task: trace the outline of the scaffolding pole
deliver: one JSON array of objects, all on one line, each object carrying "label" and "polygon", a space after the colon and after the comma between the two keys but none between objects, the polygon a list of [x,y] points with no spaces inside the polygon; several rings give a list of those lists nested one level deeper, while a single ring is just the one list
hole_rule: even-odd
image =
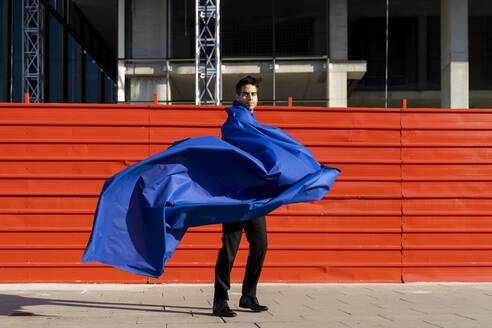
[{"label": "scaffolding pole", "polygon": [[221,98],[221,68],[220,45],[220,0],[195,0],[195,97],[195,102],[197,105],[206,104],[214,104],[219,105]]},{"label": "scaffolding pole", "polygon": [[39,103],[43,101],[44,90],[43,81],[43,60],[42,56],[43,52],[42,27],[43,23],[42,10],[39,0],[23,0],[23,38],[22,49],[23,55],[22,59],[23,85],[23,93],[29,93],[30,97],[30,101]]}]

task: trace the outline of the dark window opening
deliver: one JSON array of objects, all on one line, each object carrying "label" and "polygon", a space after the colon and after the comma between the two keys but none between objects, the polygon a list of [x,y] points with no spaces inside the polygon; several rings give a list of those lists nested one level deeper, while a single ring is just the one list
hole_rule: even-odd
[{"label": "dark window opening", "polygon": [[46,58],[46,65],[45,69],[46,79],[45,78],[46,95],[45,102],[62,102],[60,91],[62,88],[61,84],[64,82],[60,79],[61,75],[60,66],[61,61],[60,50],[60,39],[61,27],[57,20],[53,16],[49,15],[46,28],[47,30],[47,37],[45,42]]},{"label": "dark window opening", "polygon": [[470,89],[475,90],[488,90],[492,89],[492,17],[469,17],[469,63]]},{"label": "dark window opening", "polygon": [[441,70],[441,50],[440,21],[440,17],[436,16],[432,16],[427,18],[427,89],[432,90],[440,90]]},{"label": "dark window opening", "polygon": [[[297,2],[274,0],[251,0],[246,5],[240,0],[229,0],[221,2],[221,43],[222,57],[261,57],[304,56],[321,56],[326,55],[327,43],[327,0],[312,0],[300,6]],[[171,58],[194,58],[195,40],[195,14],[194,1],[190,0],[171,2]]]},{"label": "dark window opening", "polygon": [[13,65],[12,72],[12,102],[23,102],[23,83],[22,78],[23,74],[22,63],[22,39],[23,41],[22,32],[22,1],[12,1],[13,9],[13,22],[12,36],[13,54],[12,61]]},{"label": "dark window opening", "polygon": [[3,81],[5,77],[4,76],[4,67],[6,63],[4,63],[4,47],[8,46],[4,43],[4,22],[5,18],[3,15],[3,9],[4,5],[3,1],[0,1],[0,17],[2,17],[2,21],[0,23],[0,102],[6,101],[4,99],[5,95],[4,94],[4,86]]},{"label": "dark window opening", "polygon": [[81,102],[81,96],[79,91],[80,87],[79,76],[80,57],[80,50],[78,45],[73,36],[67,35],[67,51],[66,72],[67,76],[66,101],[72,103]]},{"label": "dark window opening", "polygon": [[[349,45],[349,58],[355,60],[367,60],[367,71],[364,77],[357,86],[358,89],[367,90],[380,90],[384,89],[385,81],[386,59],[386,26],[384,17],[378,18],[362,18],[351,24],[350,28]],[[388,85],[390,90],[409,90],[416,89],[417,85],[417,17],[399,17],[397,18],[390,18],[389,25],[389,35],[388,70],[389,68]]]},{"label": "dark window opening", "polygon": [[84,91],[85,93],[84,98],[84,102],[89,103],[97,103],[101,101],[100,96],[100,91],[101,87],[100,82],[100,72],[99,68],[93,59],[87,54],[85,54],[84,71],[85,84]]},{"label": "dark window opening", "polygon": [[195,0],[181,0],[179,1],[170,1],[170,8],[172,15],[169,15],[171,20],[171,34],[170,32],[172,43],[171,57],[176,58],[194,58],[195,36]]}]

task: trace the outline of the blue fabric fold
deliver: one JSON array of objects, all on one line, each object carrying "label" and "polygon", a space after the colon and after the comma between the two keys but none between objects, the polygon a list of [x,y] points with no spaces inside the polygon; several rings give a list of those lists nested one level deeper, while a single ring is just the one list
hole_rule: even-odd
[{"label": "blue fabric fold", "polygon": [[81,262],[95,261],[137,274],[158,277],[163,274],[166,261],[170,259],[188,227],[248,220],[267,214],[284,204],[320,200],[329,190],[341,170],[322,165],[315,161],[310,151],[297,141],[280,129],[259,123],[251,112],[235,102],[233,107],[227,108],[228,118],[222,128],[222,139],[210,136],[185,139],[176,142],[166,150],[133,165],[113,176],[105,182],[97,206],[91,235]]}]

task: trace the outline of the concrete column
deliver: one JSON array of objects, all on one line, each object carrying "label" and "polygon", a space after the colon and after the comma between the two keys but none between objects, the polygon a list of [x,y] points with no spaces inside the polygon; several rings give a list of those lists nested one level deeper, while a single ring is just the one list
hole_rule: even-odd
[{"label": "concrete column", "polygon": [[117,76],[117,102],[125,102],[125,63],[124,59],[126,58],[125,53],[125,0],[118,0],[118,19],[117,54],[118,61]]},{"label": "concrete column", "polygon": [[446,108],[469,108],[469,74],[468,51],[468,0],[441,0],[441,107]]},{"label": "concrete column", "polygon": [[327,94],[328,102],[327,107],[347,107],[347,74],[346,63],[332,63],[328,59],[327,70],[328,75],[327,82]]},{"label": "concrete column", "polygon": [[348,55],[348,26],[347,0],[329,0],[329,58],[327,61],[327,85],[326,89],[327,103],[327,107],[347,107],[347,71],[344,69],[346,65],[338,65],[337,62],[347,63]]}]

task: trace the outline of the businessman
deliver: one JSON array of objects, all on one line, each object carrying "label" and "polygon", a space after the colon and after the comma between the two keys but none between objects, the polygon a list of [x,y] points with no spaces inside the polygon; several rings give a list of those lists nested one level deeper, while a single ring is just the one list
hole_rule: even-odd
[{"label": "businessman", "polygon": [[[250,220],[239,222],[235,222],[223,224],[222,229],[223,233],[222,240],[222,247],[219,252],[215,270],[215,276],[213,314],[225,317],[233,317],[237,315],[228,305],[228,291],[230,288],[230,275],[234,260],[241,240],[243,229],[244,229],[249,245],[249,253],[247,261],[245,274],[242,286],[242,296],[239,303],[239,307],[249,309],[256,312],[269,310],[267,306],[260,305],[256,296],[257,285],[259,280],[267,248],[267,237],[265,216]],[[237,82],[235,92],[235,99],[233,106],[241,110],[247,110],[253,113],[258,101],[258,82],[254,77],[246,76]]]}]

